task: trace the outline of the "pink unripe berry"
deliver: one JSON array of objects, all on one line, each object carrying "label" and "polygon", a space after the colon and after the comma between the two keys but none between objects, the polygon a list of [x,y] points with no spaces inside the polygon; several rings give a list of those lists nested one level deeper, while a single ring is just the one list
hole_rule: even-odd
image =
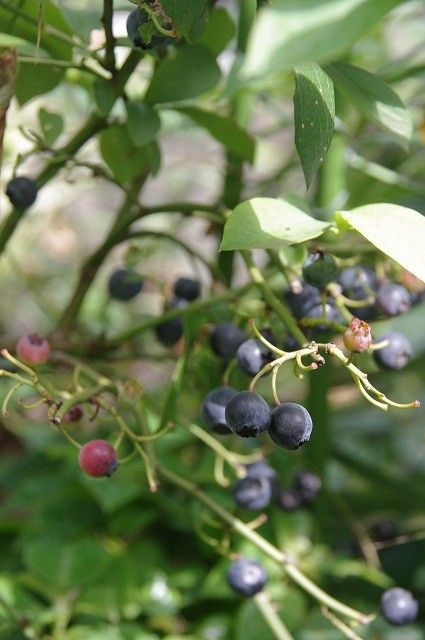
[{"label": "pink unripe berry", "polygon": [[372,338],[369,324],[357,318],[353,318],[343,336],[343,341],[346,348],[353,352],[360,353],[368,350],[372,343]]},{"label": "pink unripe berry", "polygon": [[82,417],[83,416],[83,412],[80,406],[78,405],[74,405],[76,406],[71,407],[63,417],[63,421],[67,423],[75,422],[79,421]]},{"label": "pink unripe berry", "polygon": [[42,365],[50,358],[50,346],[48,341],[36,334],[29,334],[31,335],[21,336],[18,340],[16,346],[16,354],[19,359],[31,365]]},{"label": "pink unripe berry", "polygon": [[98,439],[87,442],[79,451],[78,462],[81,469],[88,475],[95,477],[111,476],[113,472],[117,469],[118,463],[117,455],[115,450],[110,443],[102,439]]}]

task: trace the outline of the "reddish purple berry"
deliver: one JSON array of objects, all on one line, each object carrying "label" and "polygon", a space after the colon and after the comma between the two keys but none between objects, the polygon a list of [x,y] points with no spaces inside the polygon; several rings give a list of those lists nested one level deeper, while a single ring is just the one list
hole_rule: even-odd
[{"label": "reddish purple berry", "polygon": [[29,334],[31,335],[21,336],[18,340],[16,346],[16,354],[19,359],[31,365],[42,365],[50,358],[50,346],[48,341],[36,334]]},{"label": "reddish purple berry", "polygon": [[64,422],[68,423],[77,422],[81,419],[83,415],[83,411],[81,407],[78,405],[74,405],[76,406],[71,407],[68,412],[64,415],[63,420]]},{"label": "reddish purple berry", "polygon": [[343,341],[346,348],[351,351],[356,353],[360,353],[368,350],[372,343],[372,339],[370,325],[358,318],[353,318],[348,328],[343,335]]},{"label": "reddish purple berry", "polygon": [[111,476],[118,466],[118,461],[116,452],[112,445],[104,440],[98,439],[87,442],[80,450],[78,460],[80,468],[87,474],[94,477],[98,477]]}]

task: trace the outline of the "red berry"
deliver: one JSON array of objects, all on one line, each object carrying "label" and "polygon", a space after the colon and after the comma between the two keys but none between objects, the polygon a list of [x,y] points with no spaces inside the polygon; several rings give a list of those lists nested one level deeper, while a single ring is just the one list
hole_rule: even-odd
[{"label": "red berry", "polygon": [[372,343],[372,339],[370,325],[363,321],[357,318],[353,318],[343,336],[343,341],[346,348],[351,351],[358,353],[360,353],[368,350]]},{"label": "red berry", "polygon": [[29,334],[31,335],[21,336],[18,340],[16,346],[16,354],[19,359],[22,360],[28,364],[35,365],[42,365],[50,358],[50,346],[48,341],[36,334]]},{"label": "red berry", "polygon": [[68,423],[75,422],[79,421],[82,417],[83,415],[83,411],[79,405],[74,405],[76,406],[71,407],[68,412],[64,415],[63,420],[64,422]]},{"label": "red berry", "polygon": [[115,449],[105,440],[98,439],[87,442],[80,450],[78,460],[80,468],[87,474],[94,477],[111,476],[113,472],[117,469],[118,463],[117,455]]}]

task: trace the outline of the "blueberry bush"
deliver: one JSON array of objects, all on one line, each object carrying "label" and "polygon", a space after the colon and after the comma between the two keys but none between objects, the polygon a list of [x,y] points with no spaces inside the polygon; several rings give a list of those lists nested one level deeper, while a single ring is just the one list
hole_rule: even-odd
[{"label": "blueberry bush", "polygon": [[425,636],[425,452],[423,423],[425,259],[425,109],[424,4],[411,0],[0,0],[1,313],[0,534],[0,638],[11,640],[422,640]]}]

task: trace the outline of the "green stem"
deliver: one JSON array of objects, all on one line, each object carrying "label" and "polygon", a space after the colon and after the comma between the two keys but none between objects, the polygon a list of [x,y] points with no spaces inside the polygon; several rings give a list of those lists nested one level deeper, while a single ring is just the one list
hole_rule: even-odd
[{"label": "green stem", "polygon": [[290,333],[301,345],[308,342],[307,338],[297,324],[291,313],[284,303],[280,300],[277,297],[267,283],[259,269],[254,264],[251,252],[248,250],[243,250],[241,253],[249,272],[252,282],[259,288],[266,303],[273,309],[276,314],[284,324]]},{"label": "green stem", "polygon": [[305,450],[305,455],[312,463],[317,470],[319,474],[322,474],[327,463],[330,446],[330,440],[331,410],[328,395],[332,380],[332,366],[330,362],[325,362],[314,374],[308,377],[308,393],[306,401],[306,406],[316,427],[313,433],[312,440],[312,446]]},{"label": "green stem", "polygon": [[112,27],[113,17],[113,0],[104,0],[103,5],[102,23],[104,29],[106,41],[103,65],[114,77],[115,71],[115,40]]},{"label": "green stem", "polygon": [[277,640],[294,640],[293,636],[289,632],[278,615],[271,601],[267,592],[263,591],[255,595],[254,599],[257,606],[269,627],[275,636]]}]

